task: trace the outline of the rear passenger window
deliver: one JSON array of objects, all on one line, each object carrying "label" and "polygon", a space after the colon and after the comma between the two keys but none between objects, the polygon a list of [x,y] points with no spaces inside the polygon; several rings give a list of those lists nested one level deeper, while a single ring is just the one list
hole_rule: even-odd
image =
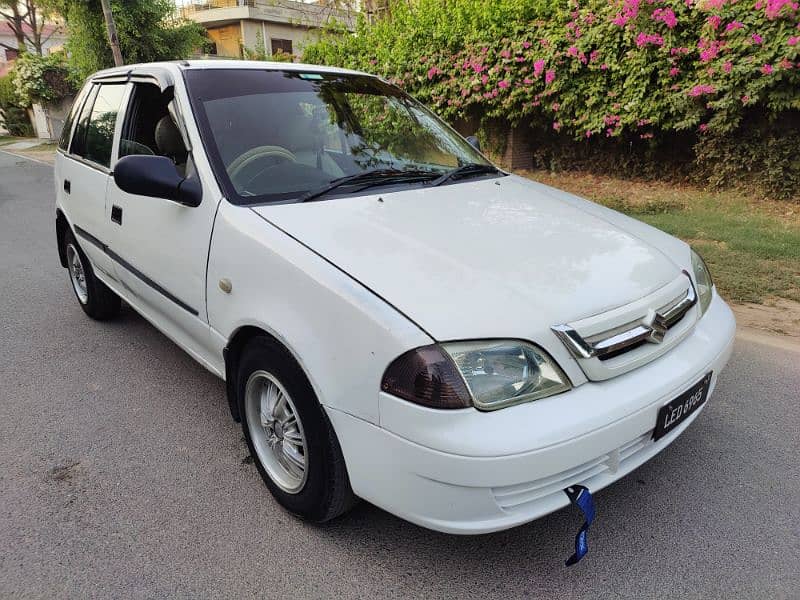
[{"label": "rear passenger window", "polygon": [[110,162],[116,121],[126,87],[125,84],[101,85],[94,102],[86,132],[85,151],[84,158],[106,167],[110,167]]}]

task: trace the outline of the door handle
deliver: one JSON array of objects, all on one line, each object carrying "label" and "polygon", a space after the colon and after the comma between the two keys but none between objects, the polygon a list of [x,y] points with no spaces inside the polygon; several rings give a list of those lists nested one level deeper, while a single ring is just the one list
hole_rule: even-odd
[{"label": "door handle", "polygon": [[71,192],[71,183],[69,180],[65,179],[63,183],[63,189],[65,193],[70,194]]},{"label": "door handle", "polygon": [[112,205],[111,214],[111,220],[119,225],[122,225],[122,208],[116,205]]}]

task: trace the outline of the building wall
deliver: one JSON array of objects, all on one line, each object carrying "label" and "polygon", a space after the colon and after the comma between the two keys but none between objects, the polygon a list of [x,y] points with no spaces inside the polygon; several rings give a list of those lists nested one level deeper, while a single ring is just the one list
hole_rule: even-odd
[{"label": "building wall", "polygon": [[221,57],[240,58],[241,56],[242,28],[238,22],[233,24],[208,28],[208,33],[209,37],[216,45],[217,51],[217,55]]},{"label": "building wall", "polygon": [[264,45],[267,55],[271,55],[271,39],[278,39],[291,40],[293,53],[296,56],[301,56],[303,47],[308,43],[316,39],[318,35],[318,30],[310,29],[301,26],[253,20],[246,20],[241,22],[242,38],[243,45],[250,49],[255,49],[259,39],[259,34],[264,35]]}]

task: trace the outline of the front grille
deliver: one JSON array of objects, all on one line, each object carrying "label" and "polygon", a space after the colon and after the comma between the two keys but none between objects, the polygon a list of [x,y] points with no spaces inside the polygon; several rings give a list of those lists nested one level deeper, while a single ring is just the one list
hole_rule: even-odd
[{"label": "front grille", "polygon": [[553,330],[576,358],[587,358],[596,357],[602,360],[607,360],[648,342],[660,343],[665,333],[682,319],[698,299],[690,280],[689,286],[686,292],[666,305],[648,313],[638,320],[585,339],[574,329],[567,325],[555,326]]},{"label": "front grille", "polygon": [[[687,332],[691,324],[687,325],[685,317],[697,303],[697,295],[689,275],[685,272],[681,277],[646,298],[605,314],[598,315],[576,322],[555,326],[551,328],[574,358],[580,363],[590,380],[602,380],[629,370],[661,354]],[[673,330],[681,332],[672,335]]]}]

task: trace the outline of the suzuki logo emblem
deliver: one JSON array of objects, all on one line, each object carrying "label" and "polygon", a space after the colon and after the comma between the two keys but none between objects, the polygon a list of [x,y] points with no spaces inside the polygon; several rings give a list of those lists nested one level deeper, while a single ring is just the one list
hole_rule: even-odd
[{"label": "suzuki logo emblem", "polygon": [[668,330],[667,322],[664,316],[652,309],[651,309],[643,321],[643,325],[649,328],[650,332],[646,340],[651,343],[658,344],[662,342]]}]

